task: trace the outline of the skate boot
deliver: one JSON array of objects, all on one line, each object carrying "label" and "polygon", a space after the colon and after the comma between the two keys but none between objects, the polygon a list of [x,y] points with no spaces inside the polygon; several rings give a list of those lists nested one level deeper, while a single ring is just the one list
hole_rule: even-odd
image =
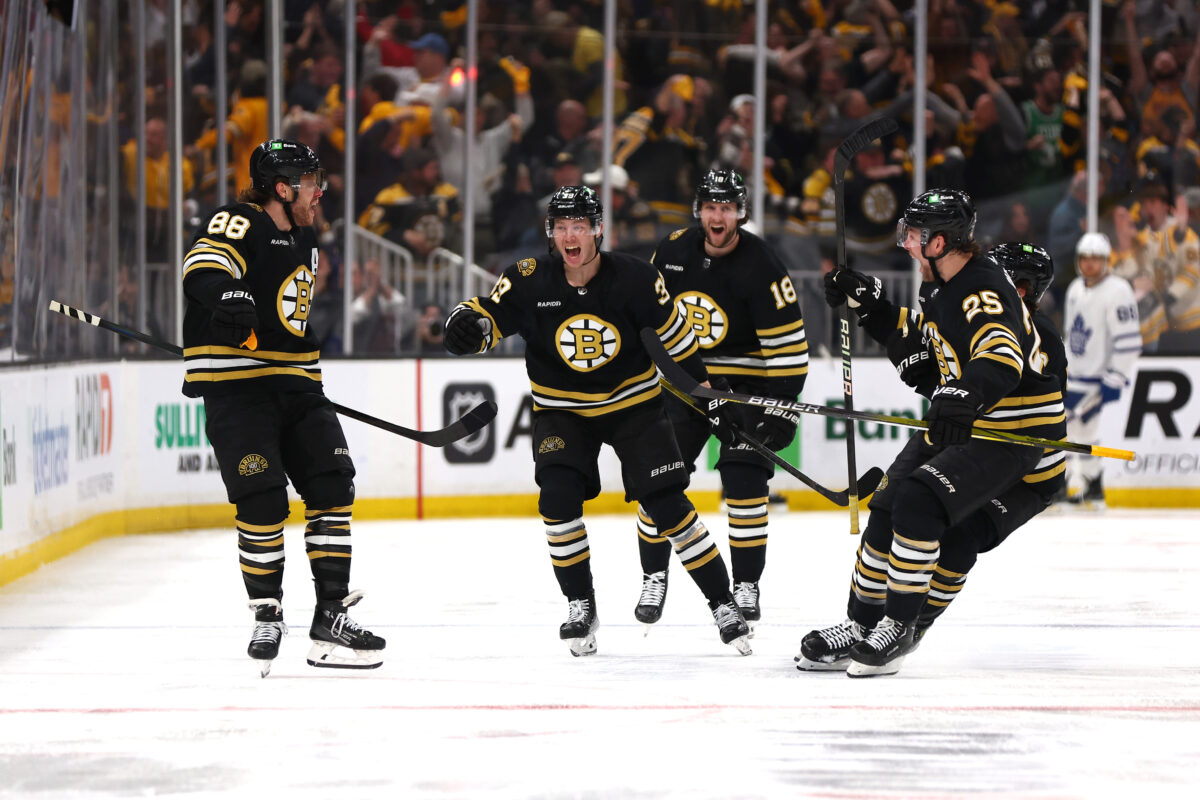
[{"label": "skate boot", "polygon": [[868,677],[895,674],[900,668],[906,655],[914,650],[916,646],[914,640],[917,625],[916,621],[902,622],[885,616],[870,632],[864,640],[850,647],[850,662],[847,666],[847,675],[851,677]]},{"label": "skate boot", "polygon": [[867,631],[863,625],[848,619],[840,623],[810,632],[803,637],[799,654],[794,659],[797,663],[797,669],[804,671],[843,671],[846,667],[851,647],[865,638]]},{"label": "skate boot", "polygon": [[347,609],[359,602],[363,596],[362,591],[352,591],[343,600],[318,600],[310,630],[310,638],[313,643],[306,662],[313,667],[355,669],[370,669],[379,667],[382,663],[382,652],[386,645],[385,640],[364,629],[348,616]]},{"label": "skate boot", "polygon": [[1070,502],[1081,508],[1092,509],[1103,509],[1105,505],[1105,497],[1102,480],[1102,476],[1086,479],[1086,484],[1083,490],[1070,498]]},{"label": "skate boot", "polygon": [[668,573],[664,570],[652,573],[644,573],[641,594],[635,610],[635,618],[646,625],[644,635],[648,635],[651,625],[659,620],[662,614],[667,586]]},{"label": "skate boot", "polygon": [[[735,582],[733,586],[733,597],[747,623],[754,623],[761,619],[760,595],[759,582]],[[751,631],[750,635],[753,639],[754,631],[754,625],[750,624]]]},{"label": "skate boot", "polygon": [[269,674],[273,660],[277,657],[282,639],[287,633],[287,627],[284,623],[280,602],[274,598],[263,598],[249,600],[249,606],[255,613],[255,626],[247,652],[250,657],[259,662],[261,677],[265,678]]},{"label": "skate boot", "polygon": [[598,628],[598,619],[594,594],[584,597],[569,600],[569,611],[567,620],[560,626],[559,634],[561,640],[568,640],[570,652],[576,657],[594,655],[597,649],[595,633]]},{"label": "skate boot", "polygon": [[709,604],[723,644],[732,644],[742,656],[753,654],[749,642],[750,630],[732,595],[727,595],[723,601]]}]

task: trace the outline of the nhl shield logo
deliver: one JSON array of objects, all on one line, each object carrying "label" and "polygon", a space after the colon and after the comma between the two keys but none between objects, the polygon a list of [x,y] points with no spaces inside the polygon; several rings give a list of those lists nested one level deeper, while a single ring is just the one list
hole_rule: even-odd
[{"label": "nhl shield logo", "polygon": [[[443,419],[447,425],[484,401],[495,402],[495,392],[489,383],[453,383],[447,385],[443,392]],[[495,449],[494,425],[488,425],[480,430],[443,448],[442,451],[448,463],[487,463],[494,457]]]}]

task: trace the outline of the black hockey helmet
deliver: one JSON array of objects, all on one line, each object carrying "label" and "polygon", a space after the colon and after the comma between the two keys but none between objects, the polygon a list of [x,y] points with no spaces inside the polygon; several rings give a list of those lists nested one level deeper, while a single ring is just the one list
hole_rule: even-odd
[{"label": "black hockey helmet", "polygon": [[301,176],[308,174],[315,174],[318,187],[324,192],[327,185],[326,174],[316,153],[307,145],[289,139],[273,139],[264,142],[257,147],[251,155],[249,171],[253,187],[263,191],[272,197],[276,197],[275,184],[280,178],[286,180],[295,190],[299,191]]},{"label": "black hockey helmet", "polygon": [[601,237],[602,227],[603,207],[595,190],[586,186],[574,185],[561,187],[554,192],[549,200],[545,222],[545,231],[548,239],[553,239],[553,227],[555,219],[588,219],[591,223],[594,236]]},{"label": "black hockey helmet", "polygon": [[696,187],[693,205],[693,216],[698,219],[703,202],[728,203],[736,203],[739,220],[745,220],[747,213],[746,188],[742,176],[733,170],[709,170]]},{"label": "black hockey helmet", "polygon": [[976,222],[976,212],[972,200],[965,192],[954,189],[935,189],[923,193],[910,202],[897,226],[897,245],[903,247],[910,229],[920,230],[922,250],[937,235],[943,235],[946,240],[946,251],[961,248],[972,241]]},{"label": "black hockey helmet", "polygon": [[1042,247],[1028,243],[1006,242],[995,245],[988,252],[988,256],[1006,272],[1015,284],[1023,280],[1029,284],[1028,299],[1035,307],[1039,302],[1054,278],[1054,267],[1051,255]]}]

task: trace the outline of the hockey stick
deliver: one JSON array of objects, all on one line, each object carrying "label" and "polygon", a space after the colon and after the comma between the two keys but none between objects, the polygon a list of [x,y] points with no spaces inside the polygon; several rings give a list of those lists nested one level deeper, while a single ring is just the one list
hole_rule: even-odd
[{"label": "hockey stick", "polygon": [[[860,420],[923,430],[928,428],[928,422],[911,418],[849,410],[814,404],[796,402],[736,393],[728,393],[702,386],[671,358],[661,343],[655,330],[646,327],[641,334],[643,345],[654,362],[667,380],[693,397],[708,400],[721,400],[763,407],[773,407],[803,413],[850,420]],[[971,437],[1131,461],[1136,457],[1134,451],[1081,444],[1063,440],[1054,440],[973,426]]]},{"label": "hockey stick", "polygon": [[[844,507],[848,504],[848,490],[835,491],[818,483],[759,441],[737,426],[733,426],[734,435],[742,442],[815,491],[836,505]],[[695,399],[668,381],[662,381],[662,386],[686,404],[697,413],[707,417],[706,412]],[[872,493],[885,474],[877,467],[873,467],[857,480],[859,485],[866,494]]]},{"label": "hockey stick", "polygon": [[[337,413],[411,440],[434,447],[443,447],[472,434],[489,424],[498,411],[494,402],[486,401],[476,406],[451,424],[441,429],[425,431],[410,429],[335,403],[331,403]],[[140,331],[134,330],[59,302],[52,300],[49,305],[50,310],[71,318],[108,330],[179,357],[183,357],[183,350],[179,346]]]},{"label": "hockey stick", "polygon": [[[866,123],[855,130],[839,145],[835,153],[833,178],[835,191],[836,251],[835,269],[847,268],[845,233],[845,173],[854,157],[869,146],[873,141],[898,131],[898,126],[891,117],[882,117]],[[850,325],[848,303],[843,303],[839,311],[839,335],[842,360],[844,406],[849,411],[853,411],[853,387],[851,357]],[[856,469],[855,425],[849,422],[846,426],[846,440],[850,523],[852,536],[859,534],[859,488],[855,479]]]}]

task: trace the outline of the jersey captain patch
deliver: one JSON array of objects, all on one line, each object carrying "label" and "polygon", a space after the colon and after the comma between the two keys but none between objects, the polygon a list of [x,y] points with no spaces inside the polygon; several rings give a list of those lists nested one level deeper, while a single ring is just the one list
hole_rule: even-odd
[{"label": "jersey captain patch", "polygon": [[708,349],[715,347],[724,339],[728,330],[728,316],[710,295],[697,291],[685,291],[676,298],[676,302],[688,323],[692,328],[701,348]]},{"label": "jersey captain patch", "polygon": [[301,265],[280,287],[278,298],[278,312],[286,330],[298,336],[305,334],[313,296],[314,275],[307,266]]},{"label": "jersey captain patch", "polygon": [[556,335],[556,340],[560,354],[569,367],[577,371],[586,372],[599,368],[616,356],[620,350],[621,340],[616,327],[592,315],[584,314],[571,317],[559,326]]}]

